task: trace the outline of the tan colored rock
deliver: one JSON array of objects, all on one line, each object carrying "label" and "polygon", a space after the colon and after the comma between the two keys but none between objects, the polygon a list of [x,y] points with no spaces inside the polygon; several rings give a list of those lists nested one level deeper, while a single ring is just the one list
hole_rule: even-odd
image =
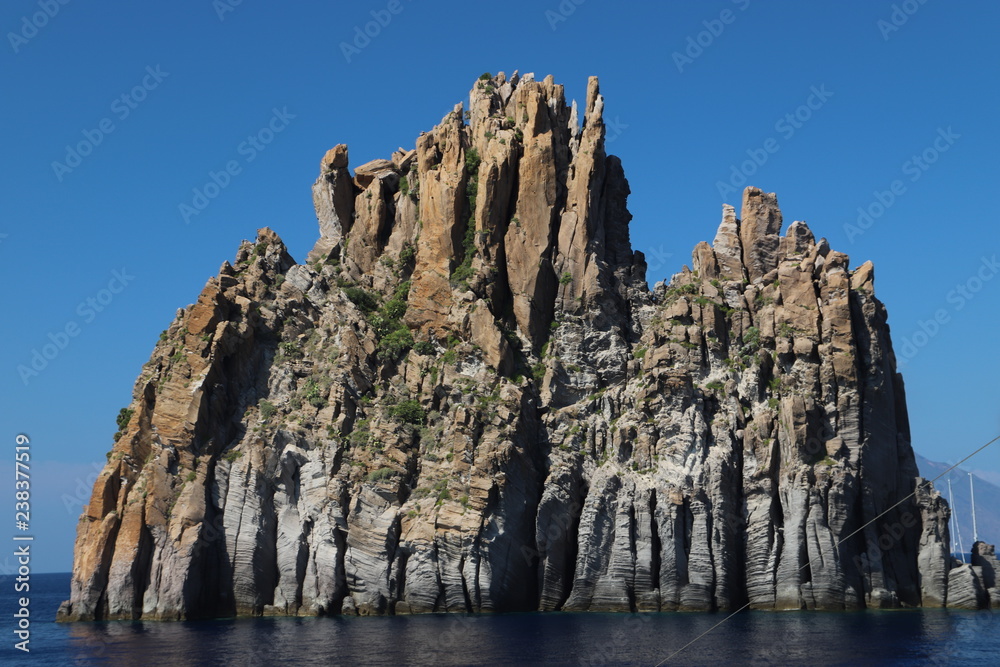
[{"label": "tan colored rock", "polygon": [[347,256],[357,271],[352,277],[357,281],[364,275],[372,272],[378,259],[381,255],[392,219],[388,203],[389,193],[381,180],[375,179],[370,182],[365,190],[357,196],[355,203],[356,216],[347,247]]},{"label": "tan colored rock", "polygon": [[[777,609],[839,609],[944,603],[948,579],[955,578],[955,599],[986,570],[948,573],[941,556],[948,540],[946,506],[918,477],[910,446],[902,381],[896,372],[884,307],[875,298],[870,264],[850,273],[848,258],[797,222],[781,238],[776,198],[749,188],[741,223],[727,206],[713,247],[697,245],[692,265],[649,292],[643,258],[629,244],[628,184],[620,160],[603,154],[603,99],[595,78],[578,108],[552,80],[497,74],[474,84],[467,118],[460,104],[410,150],[358,168],[366,187],[358,193],[347,169],[346,146],[327,153],[314,191],[322,236],[309,264],[295,264],[276,234],[262,228],[206,286],[196,304],[179,311],[135,383],[129,423],[123,426],[79,525],[70,598],[59,613],[63,620],[586,609],[610,611]],[[895,546],[869,556],[883,526],[903,526]]]},{"label": "tan colored rock", "polygon": [[779,247],[779,256],[789,258],[803,256],[811,252],[815,245],[815,239],[811,231],[805,223],[800,221],[796,221],[791,224],[786,232],[785,236],[781,237]]},{"label": "tan colored rock", "polygon": [[388,174],[395,174],[397,170],[393,162],[389,160],[381,159],[376,159],[359,166],[355,170],[354,182],[357,187],[363,190],[367,188],[374,180]]},{"label": "tan colored rock", "polygon": [[735,214],[735,209],[730,205],[723,205],[723,218],[713,243],[713,247],[719,268],[719,278],[726,280],[742,281],[746,276],[742,258],[743,254],[738,221]]},{"label": "tan colored rock", "polygon": [[406,318],[409,327],[428,333],[433,328],[439,337],[445,336],[447,318],[452,302],[450,275],[461,245],[461,238],[457,233],[462,216],[465,179],[464,168],[464,151],[461,146],[462,111],[460,105],[432,132],[421,136],[417,144],[421,199],[420,219],[423,223],[416,249],[416,265]]},{"label": "tan colored rock", "polygon": [[777,267],[779,235],[782,224],[782,218],[775,193],[766,193],[755,187],[749,186],[744,190],[740,226],[740,237],[744,260],[749,280],[753,282],[761,279],[770,271]]},{"label": "tan colored rock", "polygon": [[719,278],[719,268],[716,260],[716,256],[711,246],[705,242],[701,242],[696,246],[692,256],[692,264],[693,270],[706,280],[713,280]]},{"label": "tan colored rock", "polygon": [[348,167],[349,159],[348,146],[345,144],[338,144],[329,150],[324,156],[321,161],[320,172],[322,174],[331,171]]},{"label": "tan colored rock", "polygon": [[348,153],[346,144],[339,144],[328,151],[321,161],[320,175],[312,187],[313,201],[321,236],[307,258],[307,262],[314,262],[318,260],[339,259],[339,246],[344,234],[349,233],[353,223],[354,211],[354,187],[348,168]]},{"label": "tan colored rock", "polygon": [[406,174],[410,169],[412,164],[417,158],[417,152],[415,149],[407,150],[401,148],[393,153],[391,161],[396,171],[402,174]]},{"label": "tan colored rock", "polygon": [[867,261],[857,269],[851,273],[850,286],[852,290],[862,290],[868,292],[873,290],[874,278],[874,265],[869,261]]}]

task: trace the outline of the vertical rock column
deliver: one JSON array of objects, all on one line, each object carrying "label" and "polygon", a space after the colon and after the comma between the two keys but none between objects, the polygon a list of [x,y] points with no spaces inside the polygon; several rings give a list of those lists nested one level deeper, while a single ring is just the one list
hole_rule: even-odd
[{"label": "vertical rock column", "polygon": [[352,224],[354,203],[354,188],[348,168],[348,147],[344,144],[339,144],[327,152],[321,161],[320,175],[312,187],[313,200],[320,230],[320,238],[308,256],[307,261],[312,262],[319,259],[339,259],[340,243],[344,235],[349,233]]}]

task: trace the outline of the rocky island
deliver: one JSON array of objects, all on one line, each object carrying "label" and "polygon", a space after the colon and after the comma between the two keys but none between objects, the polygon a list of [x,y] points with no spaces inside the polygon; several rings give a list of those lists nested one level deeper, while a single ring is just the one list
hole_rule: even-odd
[{"label": "rocky island", "polygon": [[799,221],[784,227],[776,196],[748,187],[738,209],[725,205],[713,243],[695,247],[691,267],[648,289],[643,256],[629,244],[628,182],[619,159],[604,152],[603,98],[593,77],[582,109],[552,79],[500,74],[476,81],[467,108],[460,104],[410,149],[350,169],[347,146],[327,151],[312,190],[321,236],[304,263],[295,262],[274,230],[262,229],[207,284],[194,305],[179,310],[140,373],[105,467],[79,522],[70,599],[60,608],[59,620],[184,619],[246,615],[387,614],[534,610],[601,611],[812,609],[1000,604],[992,546],[977,544],[976,563],[958,566],[950,560],[947,503],[919,475],[911,448],[905,397],[871,263],[856,267]]}]

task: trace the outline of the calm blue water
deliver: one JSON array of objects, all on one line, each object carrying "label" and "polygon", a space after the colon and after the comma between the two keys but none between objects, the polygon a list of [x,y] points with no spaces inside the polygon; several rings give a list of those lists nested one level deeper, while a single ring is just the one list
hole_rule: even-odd
[{"label": "calm blue water", "polygon": [[[720,614],[520,614],[489,616],[442,615],[376,618],[256,619],[182,623],[119,622],[63,625],[52,622],[59,603],[69,595],[69,574],[32,576],[32,631],[30,656],[14,650],[12,579],[0,578],[3,645],[0,649],[0,664],[45,666],[105,664],[126,666],[279,665],[476,665],[518,664],[555,665],[655,665],[726,617]],[[867,665],[1000,664],[1000,615],[987,612],[898,611],[843,613],[785,613],[745,612],[730,619],[666,665],[759,664],[784,665]]]}]

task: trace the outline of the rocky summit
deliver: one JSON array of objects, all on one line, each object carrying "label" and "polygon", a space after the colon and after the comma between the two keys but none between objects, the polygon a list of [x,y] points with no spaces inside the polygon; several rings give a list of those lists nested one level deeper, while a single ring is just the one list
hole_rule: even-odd
[{"label": "rocky summit", "polygon": [[350,169],[347,146],[327,151],[312,191],[321,235],[305,264],[295,262],[274,230],[262,229],[207,284],[194,305],[179,310],[136,381],[131,405],[119,414],[119,433],[78,525],[71,597],[60,609],[60,619],[182,619],[242,615],[386,614],[531,610],[611,611],[851,608],[946,605],[953,586],[962,606],[983,606],[997,596],[992,548],[978,552],[980,564],[951,569],[947,504],[918,474],[910,442],[903,381],[896,371],[884,306],[875,298],[873,265],[850,269],[849,259],[798,221],[784,227],[776,196],[747,187],[739,210],[726,205],[713,243],[696,246],[691,267],[648,289],[643,256],[629,245],[628,184],[619,159],[606,154],[599,82],[591,77],[584,106],[570,105],[553,79],[501,74],[480,77],[469,97],[408,149]]}]

